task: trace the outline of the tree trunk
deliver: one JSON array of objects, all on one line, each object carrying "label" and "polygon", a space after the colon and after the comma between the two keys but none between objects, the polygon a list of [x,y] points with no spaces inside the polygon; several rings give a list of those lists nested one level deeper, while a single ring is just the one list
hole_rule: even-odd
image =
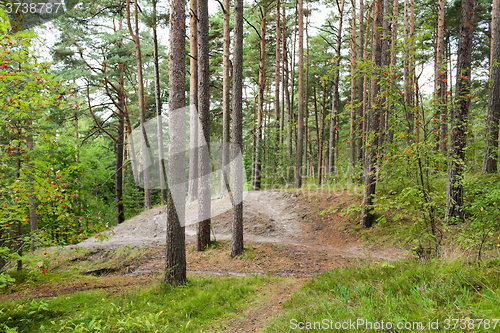
[{"label": "tree trunk", "polygon": [[465,219],[463,191],[463,175],[465,163],[465,153],[468,116],[470,104],[470,88],[471,62],[475,7],[476,3],[475,0],[462,0],[462,5],[460,35],[458,49],[457,74],[457,79],[455,97],[456,105],[453,109],[451,124],[451,138],[448,168],[448,180],[446,198],[446,220],[452,224]]},{"label": "tree trunk", "polygon": [[[283,52],[283,59],[284,75],[283,86],[286,104],[286,121],[287,139],[288,157],[291,158],[293,154],[292,149],[291,111],[291,100],[289,88],[290,77],[290,73],[288,59],[287,45],[285,39],[285,33],[283,37],[284,42],[283,43],[284,47]],[[284,21],[284,27],[286,27],[286,21]],[[284,17],[286,17],[285,14],[284,12]],[[285,12],[285,7],[283,9]],[[292,87],[293,90],[293,84]]]},{"label": "tree trunk", "polygon": [[139,33],[138,10],[138,5],[137,0],[134,1],[135,7],[135,32],[133,31],[130,19],[130,0],[127,0],[126,4],[127,8],[127,22],[130,35],[134,41],[136,54],[137,69],[138,93],[140,121],[140,126],[142,135],[141,138],[141,157],[143,166],[144,198],[144,206],[147,210],[152,208],[151,197],[151,192],[149,170],[149,150],[145,128],[146,118],[145,114],[146,112],[143,77],[142,64],[142,59]]},{"label": "tree trunk", "polygon": [[[225,168],[230,162],[230,102],[230,33],[230,0],[224,0],[223,19],[223,101],[222,109],[223,111],[223,128],[222,151],[222,168]],[[227,192],[224,175],[222,175],[221,184],[221,192],[220,196],[221,198],[228,193]]]},{"label": "tree trunk", "polygon": [[197,56],[198,58],[197,17],[197,0],[190,0],[189,4],[190,8],[190,74],[190,91],[189,95],[190,111],[190,146],[189,169],[188,192],[187,202],[190,203],[198,199],[198,121],[198,63]]},{"label": "tree trunk", "polygon": [[[390,48],[390,52],[391,58],[390,63],[392,71],[396,71],[397,48],[398,24],[399,8],[398,4],[398,0],[394,0],[393,3],[392,26],[392,38]],[[393,142],[393,136],[394,132],[390,127],[388,131],[390,132],[386,133],[388,142],[391,143]],[[396,78],[397,74],[393,74],[391,78],[391,84],[390,82],[391,87],[395,87]],[[389,101],[390,105],[387,107],[393,108],[392,97]]]},{"label": "tree trunk", "polygon": [[159,166],[159,176],[161,192],[161,198],[162,204],[167,204],[167,194],[165,174],[165,166],[163,144],[163,136],[162,113],[161,92],[159,70],[158,40],[157,35],[157,13],[156,9],[157,1],[153,0],[153,21],[154,19],[153,28],[153,47],[154,69],[155,96],[155,100],[157,115],[157,136],[158,144]]},{"label": "tree trunk", "polygon": [[[29,219],[30,223],[31,243],[31,252],[34,252],[36,248],[35,239],[35,234],[38,230],[37,202],[35,193],[34,192],[34,183],[33,174],[34,168],[33,164],[29,158],[27,160],[28,177],[29,195]],[[34,142],[33,137],[30,133],[27,138],[27,150],[31,152],[34,148]],[[30,119],[28,126],[31,127],[31,121]]]},{"label": "tree trunk", "polygon": [[[436,100],[435,102],[436,106],[435,110],[434,119],[436,119],[434,131],[436,136],[437,145],[436,149],[445,152],[446,148],[444,144],[445,141],[446,131],[443,127],[443,122],[446,122],[446,118],[443,119],[443,114],[445,114],[446,102],[445,104],[447,70],[446,68],[444,55],[444,24],[445,4],[445,0],[439,0],[438,24],[436,42],[436,55],[435,60],[436,64],[435,68],[436,90],[435,96]],[[441,124],[438,122],[441,116]]]},{"label": "tree trunk", "polygon": [[[389,0],[383,0],[383,21],[382,40],[382,44],[381,65],[385,77],[387,72],[388,74],[389,56],[389,26],[390,4]],[[386,134],[388,132],[389,126],[390,109],[387,102],[389,92],[388,87],[386,85],[380,99],[381,106],[380,135],[378,144],[382,149]]]},{"label": "tree trunk", "polygon": [[335,61],[334,67],[335,65],[333,80],[333,90],[334,88],[333,97],[332,110],[330,118],[330,134],[329,139],[328,160],[329,158],[328,167],[328,173],[334,173],[335,169],[335,157],[336,137],[336,133],[339,131],[336,127],[336,116],[339,111],[339,69],[341,56],[342,34],[342,30],[343,16],[345,0],[342,0],[341,5],[339,9],[339,25],[337,33],[337,45]]},{"label": "tree trunk", "polygon": [[280,15],[280,0],[276,0],[276,54],[275,77],[275,114],[276,122],[275,126],[276,134],[276,151],[274,163],[274,173],[276,174],[278,159],[277,160],[278,155],[280,139],[280,125],[281,121],[280,116],[280,84],[281,80],[280,73],[281,53],[280,49],[281,45],[281,38]]},{"label": "tree trunk", "polygon": [[290,97],[289,120],[289,129],[290,133],[289,138],[289,153],[291,159],[293,156],[293,139],[295,139],[295,146],[297,145],[296,136],[296,122],[294,108],[295,84],[295,71],[296,65],[295,61],[296,55],[297,28],[298,23],[297,20],[297,2],[296,7],[295,14],[296,18],[294,28],[293,48],[292,48],[290,65],[291,63],[291,71],[290,69],[291,75],[290,81],[291,91]]},{"label": "tree trunk", "polygon": [[[242,149],[242,123],[243,119],[242,104],[243,62],[243,0],[235,0],[234,27],[234,47],[233,64],[234,68],[233,73],[233,96],[232,100],[233,106],[232,129],[232,159],[240,161],[236,157]],[[236,162],[232,175],[232,182],[233,186],[232,190],[233,204],[232,242],[230,257],[241,256],[243,252],[243,203],[242,199],[243,166]]]},{"label": "tree trunk", "polygon": [[[284,141],[284,134],[285,112],[286,102],[285,87],[286,75],[287,67],[286,69],[287,64],[286,59],[287,55],[286,54],[286,18],[285,7],[283,7],[283,20],[280,28],[281,32],[282,56],[282,64],[281,87],[282,85],[281,94],[281,100],[282,98],[281,107],[280,138],[280,144],[283,145]],[[285,164],[286,158],[283,162],[283,167]]]},{"label": "tree trunk", "polygon": [[259,90],[257,110],[258,114],[257,117],[256,134],[254,176],[252,183],[252,190],[261,190],[261,177],[262,155],[263,153],[261,145],[262,137],[262,126],[264,102],[264,94],[266,86],[265,73],[265,63],[266,51],[265,49],[266,43],[265,39],[266,35],[266,29],[267,9],[265,5],[262,6],[262,17],[260,25],[260,53],[259,76]]},{"label": "tree trunk", "polygon": [[500,21],[498,18],[499,10],[499,0],[493,0],[492,21],[491,59],[490,80],[491,84],[490,86],[488,112],[487,123],[486,142],[486,146],[484,154],[482,172],[485,174],[496,173],[497,171],[499,126],[500,112],[500,66],[498,65],[500,62],[500,40],[499,36],[500,26]]},{"label": "tree trunk", "polygon": [[413,73],[411,69],[412,68],[411,59],[412,58],[411,51],[411,29],[409,25],[409,7],[408,0],[404,0],[404,48],[405,52],[404,59],[404,97],[405,117],[407,125],[407,137],[409,141],[413,133],[413,120],[414,122],[412,110],[413,104],[413,94],[412,87],[413,89],[412,79]]},{"label": "tree trunk", "polygon": [[323,160],[324,156],[323,151],[323,137],[325,124],[326,110],[326,93],[327,85],[323,85],[323,93],[322,110],[320,126],[319,132],[318,159],[318,184],[321,185],[322,183],[322,177],[324,173]]},{"label": "tree trunk", "polygon": [[304,31],[304,25],[303,20],[304,16],[303,7],[303,0],[298,0],[298,7],[299,49],[299,57],[298,64],[299,68],[298,87],[298,131],[296,153],[295,160],[296,164],[295,177],[295,187],[299,189],[302,185],[302,168],[303,146],[303,134],[304,128],[303,119],[304,97],[304,47],[303,43]]},{"label": "tree trunk", "polygon": [[[364,85],[364,76],[360,74],[357,80],[358,82],[358,103],[360,103],[357,109],[357,141],[356,145],[357,153],[357,163],[362,165],[363,159],[363,127],[363,101],[365,93],[363,89]],[[357,56],[358,60],[358,63],[364,61],[363,57],[364,53],[364,37],[365,32],[364,19],[364,1],[360,0],[359,7],[359,51]]]},{"label": "tree trunk", "polygon": [[167,230],[165,266],[165,283],[173,285],[182,285],[186,283],[185,223],[185,207],[183,203],[175,207],[173,194],[178,195],[183,199],[185,194],[183,186],[178,186],[185,180],[185,156],[184,152],[185,136],[185,39],[185,2],[181,0],[171,0],[170,5],[170,48],[169,91],[169,138],[170,145],[169,154],[168,177]]},{"label": "tree trunk", "polygon": [[356,106],[356,77],[355,73],[356,67],[356,39],[357,41],[356,14],[355,1],[352,1],[352,10],[351,27],[350,48],[350,52],[351,72],[350,76],[351,80],[351,87],[350,110],[351,117],[350,132],[350,162],[352,167],[354,167],[356,163]]},{"label": "tree trunk", "polygon": [[[316,86],[313,87],[314,101],[314,113],[315,117],[316,137],[317,158],[317,173],[319,177],[320,160],[320,131],[318,109]],[[319,178],[318,177],[318,180],[319,182]]]},{"label": "tree trunk", "polygon": [[204,251],[210,243],[210,228],[211,194],[210,181],[209,176],[211,172],[210,155],[210,104],[209,85],[210,81],[209,60],[209,29],[208,0],[198,0],[198,65],[198,103],[200,123],[202,128],[199,131],[199,139],[198,166],[199,171],[198,216],[200,221],[198,227],[196,246],[196,251]]},{"label": "tree trunk", "polygon": [[[368,94],[367,88],[369,80],[367,75],[364,75],[363,80],[363,92],[362,113],[361,136],[364,142],[366,141],[365,139],[367,136],[367,126],[368,118],[367,114]],[[365,63],[368,58],[368,47],[370,27],[371,14],[373,7],[373,1],[369,7],[367,15],[366,29],[364,41],[363,54],[363,60]],[[364,156],[364,151],[358,156],[364,160],[367,156]],[[365,166],[363,164],[363,169]]]},{"label": "tree trunk", "polygon": [[305,86],[305,103],[304,107],[305,111],[305,123],[304,130],[305,128],[304,141],[304,147],[303,151],[304,151],[303,157],[304,163],[304,176],[307,182],[308,172],[308,156],[307,152],[308,148],[308,133],[309,127],[308,129],[309,111],[309,76],[309,37],[308,33],[309,17],[309,10],[308,8],[306,15],[305,33],[306,45],[306,53]]},{"label": "tree trunk", "polygon": [[124,136],[125,132],[124,128],[125,122],[125,115],[124,111],[125,107],[124,84],[124,64],[119,64],[119,68],[120,72],[118,90],[118,103],[119,107],[118,114],[117,140],[116,145],[117,152],[116,153],[116,162],[115,185],[115,207],[117,218],[117,224],[120,224],[125,221],[123,199],[123,170]]},{"label": "tree trunk", "polygon": [[376,162],[377,164],[376,151],[378,148],[378,138],[377,133],[380,129],[379,119],[381,106],[377,99],[380,90],[378,82],[381,72],[381,60],[382,47],[381,32],[383,17],[383,0],[375,0],[374,4],[373,29],[372,58],[374,67],[378,73],[372,78],[371,87],[371,98],[374,102],[370,108],[366,118],[367,124],[367,146],[365,154],[365,165],[364,170],[365,186],[363,208],[361,216],[361,226],[365,228],[371,227],[374,221],[373,203],[376,187]]}]

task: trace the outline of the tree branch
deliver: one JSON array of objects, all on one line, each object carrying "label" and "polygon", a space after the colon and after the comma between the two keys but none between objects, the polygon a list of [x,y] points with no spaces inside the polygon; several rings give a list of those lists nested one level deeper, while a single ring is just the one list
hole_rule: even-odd
[{"label": "tree branch", "polygon": [[90,99],[90,90],[88,84],[87,86],[87,97],[89,110],[93,118],[96,125],[105,133],[116,143],[118,143],[117,142],[116,138],[112,135],[104,128],[102,126],[97,119],[93,111],[92,112],[92,107]]}]

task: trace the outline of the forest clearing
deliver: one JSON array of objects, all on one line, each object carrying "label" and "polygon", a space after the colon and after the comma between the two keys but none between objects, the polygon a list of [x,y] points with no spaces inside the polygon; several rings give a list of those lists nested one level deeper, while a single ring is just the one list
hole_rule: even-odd
[{"label": "forest clearing", "polygon": [[487,332],[500,331],[500,177],[497,170],[500,111],[500,0],[333,0],[100,0],[0,0],[0,332],[294,332],[298,331]]}]

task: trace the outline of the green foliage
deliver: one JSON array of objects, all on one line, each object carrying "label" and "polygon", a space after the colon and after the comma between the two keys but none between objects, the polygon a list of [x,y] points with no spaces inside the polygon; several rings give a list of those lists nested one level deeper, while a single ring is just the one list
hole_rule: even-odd
[{"label": "green foliage", "polygon": [[[78,116],[79,102],[73,94],[75,87],[62,84],[59,78],[52,74],[49,63],[41,62],[37,51],[43,42],[32,31],[22,31],[13,35],[4,13],[0,11],[1,18],[0,31],[3,37],[0,43],[1,64],[0,71],[0,155],[0,197],[2,208],[0,212],[0,245],[21,254],[34,238],[37,245],[74,244],[102,230],[111,218],[113,213],[106,201],[114,199],[96,192],[96,185],[104,183],[111,173],[107,170],[110,155],[100,143],[83,150],[75,146],[74,127],[67,120]],[[30,209],[37,212],[38,230],[30,233]],[[0,270],[15,258],[0,256]],[[80,130],[89,130],[88,122],[82,121]],[[94,158],[99,158],[101,163],[96,163]]]},{"label": "green foliage", "polygon": [[464,185],[467,190],[467,198],[468,204],[466,207],[466,222],[461,225],[461,231],[458,240],[463,247],[467,249],[475,249],[477,252],[478,262],[480,262],[482,253],[484,248],[491,248],[499,240],[495,236],[498,232],[499,228],[500,208],[500,196],[499,175],[489,175],[481,177],[473,177],[466,180]]},{"label": "green foliage", "polygon": [[257,297],[257,288],[273,278],[250,277],[240,278],[219,278],[193,279],[184,287],[175,288],[154,283],[152,287],[135,288],[124,294],[117,295],[106,291],[87,291],[41,300],[21,300],[3,304],[0,308],[0,321],[12,329],[16,328],[21,332],[79,332],[112,331],[141,332],[197,332],[217,327],[222,328],[225,321],[247,307],[249,301]]},{"label": "green foliage", "polygon": [[[337,269],[313,280],[292,297],[284,306],[285,310],[272,324],[267,327],[267,332],[292,332],[290,320],[295,319],[299,322],[313,322],[325,319],[340,323],[351,320],[355,322],[359,318],[373,322],[410,322],[421,322],[426,328],[429,322],[439,320],[440,329],[444,329],[444,320],[454,318],[489,319],[498,318],[500,314],[500,267],[497,263],[491,262],[483,268],[477,268],[459,261],[442,261],[436,260],[431,262],[407,261],[369,265],[344,269]],[[366,330],[364,325],[362,331],[373,332],[378,330]],[[474,332],[489,332],[482,328]],[[462,332],[457,329],[451,329],[450,332]]]}]

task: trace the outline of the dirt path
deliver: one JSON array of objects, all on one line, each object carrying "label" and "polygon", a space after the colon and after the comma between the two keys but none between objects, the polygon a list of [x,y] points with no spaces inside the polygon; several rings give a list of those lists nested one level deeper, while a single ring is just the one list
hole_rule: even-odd
[{"label": "dirt path", "polygon": [[[325,212],[333,206],[340,205],[346,206],[356,202],[356,198],[347,195],[339,196],[327,191],[289,192],[267,190],[248,192],[244,202],[244,237],[246,245],[246,252],[243,260],[230,259],[228,255],[231,235],[232,211],[228,210],[212,219],[213,234],[212,239],[218,240],[218,247],[206,252],[193,252],[196,231],[194,224],[186,227],[187,258],[189,271],[211,274],[225,274],[240,275],[253,274],[308,277],[336,267],[343,266],[367,259],[391,261],[403,257],[403,249],[366,248],[362,242],[351,234],[352,226],[347,225],[337,213]],[[101,243],[93,238],[79,244],[80,247],[96,247],[108,250],[122,245],[141,246],[158,246],[158,253],[148,260],[135,267],[130,267],[129,275],[154,274],[164,272],[164,255],[161,249],[166,239],[166,215],[165,208],[155,208],[131,219],[109,231],[109,240]],[[213,200],[213,206],[220,211],[224,211],[230,203],[226,200]],[[186,209],[186,221],[196,218],[196,206]]]},{"label": "dirt path", "polygon": [[[281,310],[284,303],[291,298],[292,294],[303,286],[308,281],[305,279],[289,279],[281,281],[274,281],[265,285],[258,290],[258,296],[255,301],[249,304],[248,308],[232,320],[226,322],[222,328],[224,332],[239,333],[243,333],[258,332],[265,328],[274,316]],[[217,329],[215,326],[211,329]]]},{"label": "dirt path", "polygon": [[[268,282],[258,289],[259,294],[246,309],[215,330],[227,332],[253,332],[262,330],[281,310],[284,303],[314,275],[339,267],[362,263],[367,260],[396,260],[403,257],[404,249],[368,247],[354,235],[353,230],[354,224],[344,220],[332,207],[346,207],[360,202],[358,198],[347,195],[340,196],[328,191],[295,192],[261,191],[248,193],[244,203],[244,229],[245,251],[242,257],[229,258],[232,217],[230,210],[224,212],[230,202],[221,200],[212,203],[223,213],[212,219],[214,244],[204,252],[194,251],[195,229],[193,225],[186,227],[186,253],[188,277],[193,277],[199,274],[245,276],[257,274],[286,277]],[[126,292],[129,288],[150,283],[164,274],[166,229],[166,217],[165,208],[155,208],[127,221],[108,232],[109,240],[101,243],[93,238],[77,245],[81,248],[93,248],[87,251],[66,252],[69,258],[53,265],[54,269],[77,262],[97,263],[83,273],[102,276],[98,278],[83,277],[65,284],[41,284],[28,289],[31,298],[48,297],[92,289],[103,289],[116,293]],[[128,249],[141,253],[128,262],[104,260],[113,254],[112,250],[125,244],[141,249]],[[18,290],[0,298],[14,299],[27,297],[26,290]],[[196,218],[196,206],[186,209],[188,220]]]}]

